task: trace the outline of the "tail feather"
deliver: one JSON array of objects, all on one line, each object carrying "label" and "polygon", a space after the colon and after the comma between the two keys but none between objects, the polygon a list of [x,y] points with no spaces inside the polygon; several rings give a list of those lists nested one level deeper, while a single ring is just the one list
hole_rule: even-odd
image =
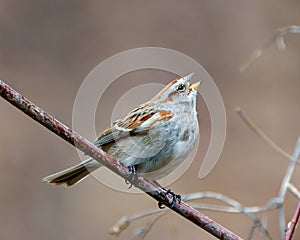
[{"label": "tail feather", "polygon": [[43,181],[53,184],[57,185],[61,185],[63,184],[66,186],[71,186],[77,183],[83,179],[93,171],[99,168],[101,165],[99,162],[93,159],[89,159],[77,165],[64,170],[57,173],[55,173],[44,178]]}]

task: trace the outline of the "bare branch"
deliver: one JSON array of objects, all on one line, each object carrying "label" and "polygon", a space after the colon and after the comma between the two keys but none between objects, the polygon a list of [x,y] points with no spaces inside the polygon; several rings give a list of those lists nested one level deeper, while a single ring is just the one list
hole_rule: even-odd
[{"label": "bare branch", "polygon": [[247,115],[238,107],[235,110],[248,127],[257,135],[271,146],[275,151],[279,153],[283,156],[291,160],[290,164],[282,181],[282,182],[278,198],[277,197],[278,202],[280,205],[278,209],[278,214],[279,222],[281,233],[281,238],[283,239],[284,237],[286,224],[285,221],[284,210],[283,206],[284,198],[288,189],[294,193],[295,195],[298,194],[298,190],[290,183],[290,180],[299,156],[300,148],[300,142],[299,138],[293,156],[291,156],[288,154],[277,145],[253,123]]},{"label": "bare branch", "polygon": [[133,237],[133,240],[143,240],[146,236],[148,233],[152,228],[157,220],[161,217],[167,213],[167,211],[159,213],[157,216],[151,217],[153,218],[149,220],[146,225],[137,229]]},{"label": "bare branch", "polygon": [[289,183],[288,185],[288,189],[299,201],[300,197],[300,193],[298,189],[291,183]]},{"label": "bare branch", "polygon": [[[74,146],[102,164],[146,193],[153,198],[160,202],[162,202],[168,207],[170,207],[172,202],[173,197],[171,194],[167,194],[166,190],[159,187],[151,181],[145,179],[139,176],[132,183],[132,179],[129,177],[129,170],[106,153],[65,125],[60,122],[24,97],[2,81],[0,79],[0,94],[3,98],[29,116],[48,129]],[[240,237],[232,233],[228,230],[206,216],[186,204],[182,201],[178,203],[178,200],[172,210],[218,238],[221,239],[241,239]]]},{"label": "bare branch", "polygon": [[[252,233],[256,228],[260,228],[262,233],[269,239],[271,238],[264,224],[253,214],[260,212],[266,212],[280,207],[282,204],[280,203],[278,198],[271,199],[263,206],[246,207],[237,201],[222,194],[214,192],[197,192],[186,195],[182,195],[182,199],[187,202],[190,202],[190,206],[197,209],[203,210],[216,211],[230,213],[243,213],[251,219],[253,223],[253,227],[251,229]],[[110,233],[114,235],[119,235],[125,228],[119,226],[128,226],[132,222],[148,216],[157,215],[153,219],[159,216],[160,217],[170,211],[168,209],[164,209],[163,212],[157,209],[150,209],[139,212],[134,214],[130,216],[124,216],[111,228]],[[196,203],[191,201],[193,201],[206,198],[217,199],[231,206],[225,206],[213,204]],[[136,234],[140,233],[144,238],[151,228],[148,226],[149,222],[147,225],[138,229]],[[249,236],[252,234],[250,232]],[[147,229],[147,231],[144,230]]]},{"label": "bare branch", "polygon": [[284,198],[285,195],[289,185],[290,180],[292,176],[297,161],[300,153],[300,137],[297,142],[296,147],[294,153],[292,157],[292,160],[287,170],[282,182],[281,188],[279,194],[279,198]]},{"label": "bare branch", "polygon": [[292,220],[288,225],[288,227],[285,233],[285,240],[291,240],[293,236],[294,232],[298,222],[300,214],[300,201],[298,201],[298,204],[296,209]]},{"label": "bare branch", "polygon": [[162,209],[156,208],[154,209],[150,209],[140,212],[137,213],[130,216],[124,216],[120,219],[117,222],[109,231],[110,234],[113,235],[118,235],[122,232],[128,227],[130,223],[136,220],[146,217],[154,215],[159,215],[167,213],[167,210],[169,209]]},{"label": "bare branch", "polygon": [[286,158],[290,160],[293,157],[287,153],[275,143],[273,142],[271,138],[266,135],[263,131],[258,128],[256,124],[252,121],[240,107],[236,107],[235,110],[246,125],[258,136],[269,145],[277,152]]},{"label": "bare branch", "polygon": [[277,29],[271,38],[254,51],[252,55],[248,58],[244,64],[242,64],[240,68],[240,72],[244,71],[256,61],[263,53],[263,52],[273,44],[276,43],[278,49],[282,51],[283,50],[285,50],[286,46],[284,42],[283,36],[287,34],[288,33],[300,33],[300,26],[290,25],[292,26],[289,26]]},{"label": "bare branch", "polygon": [[[285,195],[289,185],[289,183],[295,168],[300,152],[300,137],[297,142],[293,156],[292,155],[292,160],[289,166],[283,179],[279,194],[279,199],[281,199],[283,203]],[[279,221],[282,238],[283,240],[285,233],[285,229],[286,227],[284,215],[284,209],[282,208],[280,208],[279,215]]]}]

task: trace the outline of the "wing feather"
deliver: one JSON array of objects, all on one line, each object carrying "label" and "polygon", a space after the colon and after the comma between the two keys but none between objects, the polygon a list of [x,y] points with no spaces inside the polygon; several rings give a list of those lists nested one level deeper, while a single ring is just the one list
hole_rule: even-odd
[{"label": "wing feather", "polygon": [[147,133],[150,128],[158,121],[162,121],[167,120],[173,117],[173,115],[171,112],[164,110],[160,110],[156,107],[147,105],[148,106],[142,105],[131,112],[123,119],[118,120],[113,123],[111,127],[104,131],[96,141],[95,144],[100,147],[113,143],[119,139],[130,135],[143,134]]}]

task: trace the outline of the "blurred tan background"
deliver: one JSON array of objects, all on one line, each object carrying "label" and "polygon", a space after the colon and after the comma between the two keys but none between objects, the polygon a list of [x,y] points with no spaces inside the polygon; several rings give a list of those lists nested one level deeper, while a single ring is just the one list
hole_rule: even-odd
[{"label": "blurred tan background", "polygon": [[[300,134],[300,79],[300,35],[286,35],[287,51],[279,52],[274,46],[266,50],[262,57],[243,73],[239,73],[239,67],[255,49],[271,36],[276,28],[300,23],[300,1],[283,1],[274,0],[228,1],[201,0],[197,1],[100,1],[30,0],[26,1],[0,0],[0,78],[60,120],[71,126],[73,101],[84,78],[97,64],[118,52],[134,48],[150,46],[170,48],[185,53],[203,65],[215,81],[223,97],[227,113],[228,127],[225,147],[218,163],[212,172],[203,180],[198,179],[198,172],[210,137],[210,121],[207,109],[201,98],[198,104],[199,118],[201,125],[201,142],[196,161],[181,179],[170,186],[175,192],[188,193],[199,191],[216,191],[236,199],[247,205],[261,205],[278,194],[281,181],[289,162],[276,153],[249,130],[234,112],[234,107],[241,106],[256,123],[286,151],[292,152],[297,138]],[[0,130],[0,239],[116,239],[108,234],[108,230],[120,217],[156,206],[156,202],[144,195],[125,194],[110,189],[97,182],[94,178],[89,178],[72,188],[54,187],[44,183],[40,180],[47,175],[79,162],[77,154],[73,147],[58,138],[4,101],[0,100],[1,125]],[[109,125],[112,108],[124,90],[159,78],[163,84],[173,79],[174,75],[161,71],[145,70],[126,74],[113,85],[111,91],[116,95],[106,94],[100,102],[97,117],[97,128],[99,133]],[[158,221],[146,239],[215,239],[203,231],[174,213],[170,213]],[[246,216],[205,211],[206,214],[246,239],[252,223]],[[269,230],[274,239],[279,239],[277,215],[274,210],[269,217]],[[297,202],[289,193],[285,206],[287,219],[291,218]],[[134,229],[146,222],[141,219],[120,235],[118,239],[131,239]],[[300,174],[298,166],[292,180],[299,187]],[[262,239],[257,233],[254,239]],[[295,239],[300,236],[299,231]]]}]

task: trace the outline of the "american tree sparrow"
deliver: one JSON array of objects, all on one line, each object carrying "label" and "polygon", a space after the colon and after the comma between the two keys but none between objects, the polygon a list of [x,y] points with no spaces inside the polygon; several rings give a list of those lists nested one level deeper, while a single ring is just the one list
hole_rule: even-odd
[{"label": "american tree sparrow", "polygon": [[[190,84],[189,80],[193,77],[193,73],[183,77],[179,78],[172,81],[153,98],[149,101],[141,105],[129,113],[125,118],[115,121],[109,128],[104,131],[96,141],[95,145],[99,147],[124,165],[130,168],[131,171],[152,180],[157,180],[167,175],[173,170],[186,158],[193,148],[197,140],[199,134],[199,130],[196,107],[196,103],[197,89],[201,83]],[[78,182],[103,165],[91,158],[77,165],[46,177],[42,180],[50,183],[71,186]]]}]

